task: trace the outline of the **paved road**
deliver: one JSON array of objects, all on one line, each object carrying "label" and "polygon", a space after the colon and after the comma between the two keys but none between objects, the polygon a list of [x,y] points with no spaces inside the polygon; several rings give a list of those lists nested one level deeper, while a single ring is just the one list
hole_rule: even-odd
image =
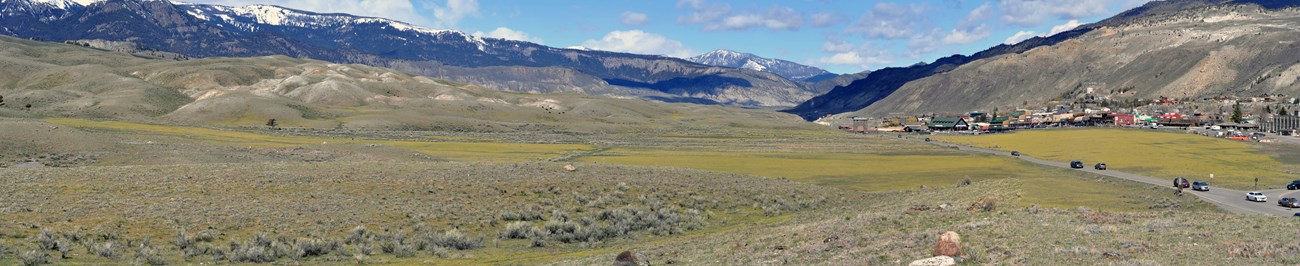
[{"label": "paved road", "polygon": [[[1246,191],[1226,189],[1212,186],[1210,191],[1197,191],[1186,189],[1184,194],[1195,195],[1228,211],[1243,214],[1257,214],[1281,216],[1291,216],[1295,213],[1300,212],[1300,208],[1293,209],[1277,205],[1276,200],[1285,197],[1300,197],[1300,190],[1290,191],[1283,189],[1260,190],[1268,197],[1268,202],[1253,202],[1245,200]],[[1169,193],[1173,193],[1174,188],[1172,179],[1159,178],[1111,170],[1094,170],[1091,163],[1085,162],[1085,168],[1076,170],[1155,185],[1171,189]],[[955,146],[962,150],[980,152],[1003,156],[1012,157],[1008,151],[994,150],[933,141],[931,144],[949,147]],[[1069,168],[1068,163],[1045,160],[1022,154],[1019,159],[1047,166]]]}]

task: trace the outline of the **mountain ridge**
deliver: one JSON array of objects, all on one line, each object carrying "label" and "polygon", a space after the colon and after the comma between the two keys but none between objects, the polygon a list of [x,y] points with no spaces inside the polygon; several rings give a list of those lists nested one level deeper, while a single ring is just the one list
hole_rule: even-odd
[{"label": "mountain ridge", "polygon": [[[354,63],[393,68],[401,71],[521,92],[577,92],[668,101],[699,102],[751,106],[792,106],[814,95],[805,85],[768,72],[708,66],[671,57],[549,47],[527,42],[479,37],[453,30],[432,30],[388,19],[336,14],[324,14],[266,5],[236,7],[140,0],[108,0],[59,8],[26,0],[7,0],[0,3],[1,34],[49,41],[96,40],[134,42],[141,47],[193,57],[245,57],[275,55],[316,59],[340,63]],[[666,89],[667,85],[680,85],[682,80],[702,81]]]},{"label": "mountain ridge", "polygon": [[815,82],[828,78],[836,76],[836,75],[825,70],[816,67],[799,64],[786,60],[762,57],[749,53],[739,52],[723,49],[719,49],[703,54],[691,57],[685,59],[688,61],[708,65],[736,68],[741,68],[774,73],[792,80]]},{"label": "mountain ridge", "polygon": [[[1003,68],[996,71],[966,66],[973,62],[987,63],[991,60],[1013,57],[1066,43],[1072,46],[1080,36],[1109,35],[1114,28],[1126,25],[1145,25],[1189,16],[1188,12],[1205,12],[1212,9],[1236,6],[1253,6],[1268,10],[1283,10],[1288,7],[1300,6],[1300,2],[1263,0],[1175,0],[1171,1],[1154,1],[1095,23],[1082,25],[1072,30],[1045,37],[1036,37],[1011,45],[1001,44],[971,55],[955,55],[939,59],[927,64],[881,69],[847,85],[838,87],[785,111],[799,115],[807,120],[814,120],[823,116],[850,112],[854,115],[869,115],[873,116],[938,112],[959,112],[998,106],[989,102],[997,101],[1005,105],[1033,100],[1044,100],[1064,94],[1087,82],[1100,82],[1105,78],[1069,76],[1074,83],[1064,84],[1046,82],[1033,84],[1020,82],[1028,77],[1039,79],[1057,79],[1068,76],[1061,73],[1095,73],[1096,69],[1117,68],[1086,65],[1081,69],[1056,66],[1044,62],[1034,67]],[[1158,57],[1159,60],[1187,61],[1191,59],[1185,56]],[[1084,57],[1103,55],[1107,53],[1098,51],[1091,55],[1071,54]],[[1017,65],[1014,61],[1003,61],[998,64]],[[1136,85],[1154,86],[1161,85],[1128,82]],[[1096,64],[1101,62],[1077,62],[1081,64]],[[1143,40],[1158,44],[1160,40]],[[991,99],[980,95],[997,95]],[[1133,58],[1141,53],[1127,55]],[[1049,68],[1053,72],[1041,72]],[[960,70],[956,75],[949,72]],[[1046,54],[1044,58],[1054,57]]]}]

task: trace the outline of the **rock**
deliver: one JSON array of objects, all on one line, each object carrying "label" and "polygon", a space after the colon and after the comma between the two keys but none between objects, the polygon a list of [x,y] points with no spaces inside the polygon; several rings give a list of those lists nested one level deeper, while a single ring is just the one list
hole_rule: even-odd
[{"label": "rock", "polygon": [[565,170],[568,171],[573,172],[571,171],[576,171],[576,167],[573,164],[569,163],[571,164],[566,164],[564,167]]},{"label": "rock", "polygon": [[956,261],[952,257],[946,256],[937,256],[935,257],[913,261],[907,265],[912,266],[952,266],[956,265]]},{"label": "rock", "polygon": [[624,251],[617,256],[613,265],[616,266],[640,266],[640,260],[635,254],[630,251]]},{"label": "rock", "polygon": [[961,248],[961,242],[960,235],[949,230],[941,235],[935,248],[933,255],[938,256],[958,256],[962,255]]},{"label": "rock", "polygon": [[971,206],[967,209],[970,211],[984,211],[986,212],[994,210],[996,205],[996,200],[990,197],[984,197],[977,201],[971,204]]}]

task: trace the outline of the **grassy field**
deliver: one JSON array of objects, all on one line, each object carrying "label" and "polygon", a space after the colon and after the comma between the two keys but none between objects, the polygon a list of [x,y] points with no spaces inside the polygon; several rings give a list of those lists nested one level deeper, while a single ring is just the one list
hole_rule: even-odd
[{"label": "grassy field", "polygon": [[418,141],[360,140],[348,138],[334,138],[299,136],[281,136],[234,131],[192,127],[159,125],[112,121],[97,121],[63,118],[48,119],[51,123],[93,130],[112,130],[128,132],[132,134],[161,135],[189,138],[195,141],[226,145],[257,147],[297,147],[307,145],[346,145],[350,144],[381,145],[406,149],[440,159],[455,161],[490,162],[520,162],[532,160],[543,160],[562,156],[562,154],[592,149],[592,145],[572,144],[545,144],[490,142],[462,142],[450,138],[430,139]]},{"label": "grassy field", "polygon": [[1096,162],[1105,162],[1112,169],[1165,178],[1183,176],[1195,180],[1208,180],[1211,173],[1215,178],[1209,181],[1214,185],[1246,190],[1252,186],[1255,178],[1259,178],[1261,188],[1279,188],[1296,177],[1287,171],[1295,167],[1281,162],[1281,156],[1253,144],[1239,141],[1211,138],[1192,134],[1141,130],[1105,129],[1072,129],[1068,130],[1029,130],[1006,134],[994,134],[975,136],[936,136],[941,141],[1004,150],[1015,150],[1029,156],[1064,162],[1080,160],[1090,165]]},{"label": "grassy field", "polygon": [[[204,128],[140,123],[53,119],[46,121],[2,121],[5,150],[58,149],[27,152],[77,152],[98,160],[71,166],[0,170],[0,194],[9,195],[0,206],[0,264],[18,264],[20,254],[48,254],[56,264],[146,263],[152,259],[173,263],[217,263],[263,261],[296,264],[445,264],[468,265],[537,264],[607,264],[613,254],[634,249],[656,264],[771,264],[786,259],[800,264],[891,263],[923,254],[930,233],[965,223],[1038,218],[964,210],[982,197],[996,200],[998,210],[1041,209],[1063,225],[1017,232],[968,230],[974,244],[994,243],[996,248],[1023,247],[1012,240],[1042,233],[1051,241],[1071,241],[1070,230],[1093,230],[1071,218],[1075,208],[1155,216],[1178,213],[1172,220],[1186,221],[1188,213],[1219,215],[1213,207],[1192,197],[1177,197],[1161,188],[890,138],[793,129],[687,133],[674,131],[603,135],[501,134],[408,134],[400,132],[347,132]],[[995,256],[997,249],[979,245],[976,263],[1015,263],[1024,256]],[[856,232],[842,243],[817,239],[823,231]],[[787,249],[820,248],[813,243],[832,243],[842,249],[825,249],[814,257]],[[1152,258],[1165,252],[1132,253],[1132,258]],[[1031,250],[1021,254],[1054,254],[1052,250]],[[562,169],[568,162],[579,167],[574,173]],[[21,143],[69,143],[67,147]],[[788,248],[768,253],[773,244]],[[792,235],[805,228],[817,233]],[[1103,256],[1080,262],[1106,261]],[[1115,224],[1119,231],[1135,226]]]},{"label": "grassy field", "polygon": [[[965,261],[960,265],[1206,265],[1293,264],[1300,261],[1293,249],[1299,244],[1292,234],[1280,234],[1269,228],[1290,226],[1294,221],[1278,217],[1242,216],[1177,209],[1114,212],[1085,208],[1057,209],[1053,208],[1006,206],[1021,200],[1014,195],[1027,188],[1016,179],[1000,179],[974,183],[970,186],[885,194],[870,205],[848,206],[825,211],[823,216],[795,222],[757,226],[697,241],[654,246],[637,250],[657,266],[672,262],[689,265],[904,265],[913,260],[931,256],[938,236],[947,230],[961,234]],[[614,253],[601,256],[556,262],[552,265],[596,265],[613,260]],[[997,206],[988,211],[968,207],[985,198],[997,200]],[[1119,191],[1143,191],[1152,186],[1121,182]],[[940,208],[947,203],[954,207]]]}]

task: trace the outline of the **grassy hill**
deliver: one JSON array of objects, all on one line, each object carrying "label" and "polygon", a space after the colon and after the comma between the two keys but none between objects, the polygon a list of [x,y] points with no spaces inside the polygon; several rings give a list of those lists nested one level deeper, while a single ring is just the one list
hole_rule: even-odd
[{"label": "grassy hill", "polygon": [[0,69],[0,96],[4,96],[6,107],[0,107],[0,116],[19,117],[47,116],[147,121],[204,125],[237,126],[259,126],[274,118],[284,127],[359,129],[430,129],[448,131],[492,132],[529,131],[617,132],[677,127],[725,128],[734,125],[793,127],[806,126],[793,116],[769,111],[686,104],[673,104],[582,95],[574,93],[546,94],[526,94],[497,91],[472,85],[411,75],[387,69],[360,65],[346,65],[278,56],[250,58],[217,58],[180,61],[153,59],[71,45],[36,42],[0,36],[0,60],[7,66]]}]

